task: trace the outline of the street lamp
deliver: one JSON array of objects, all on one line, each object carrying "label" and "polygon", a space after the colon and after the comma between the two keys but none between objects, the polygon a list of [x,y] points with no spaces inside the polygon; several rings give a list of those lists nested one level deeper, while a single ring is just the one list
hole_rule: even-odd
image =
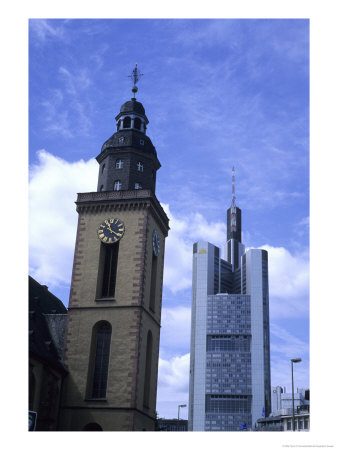
[{"label": "street lamp", "polygon": [[[178,405],[178,429],[179,427],[179,423],[180,417],[179,419],[180,413],[180,408],[186,407],[187,405],[185,404],[181,404],[183,405]],[[178,430],[179,432],[179,429]]]},{"label": "street lamp", "polygon": [[292,384],[292,430],[295,431],[295,423],[294,406],[294,388],[293,371],[293,363],[297,363],[302,361],[301,358],[293,358],[295,359],[291,359],[291,366]]}]

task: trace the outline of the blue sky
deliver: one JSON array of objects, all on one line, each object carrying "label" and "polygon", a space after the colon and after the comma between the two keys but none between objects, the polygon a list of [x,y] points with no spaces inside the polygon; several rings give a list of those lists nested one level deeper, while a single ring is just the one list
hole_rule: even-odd
[{"label": "blue sky", "polygon": [[[29,24],[29,166],[30,274],[67,304],[77,221],[75,208],[76,192],[96,191],[98,165],[95,160],[103,144],[116,130],[114,119],[123,103],[132,97],[129,76],[136,62],[142,74],[137,99],[143,103],[149,122],[147,133],[155,146],[162,166],[158,173],[156,194],[170,217],[171,230],[166,244],[161,341],[157,408],[160,416],[171,418],[177,416],[177,405],[188,402],[192,244],[198,240],[207,240],[223,248],[226,237],[226,211],[231,201],[231,168],[236,167],[236,203],[242,210],[243,243],[248,247],[263,247],[269,249],[271,353],[272,384],[284,386],[290,391],[290,358],[300,356],[304,361],[295,368],[295,387],[309,387],[309,26],[308,20],[282,19],[237,20],[223,19],[174,19],[56,20],[34,19]],[[187,418],[186,408],[181,410],[181,418]],[[54,240],[51,245],[50,235],[54,230]]]}]

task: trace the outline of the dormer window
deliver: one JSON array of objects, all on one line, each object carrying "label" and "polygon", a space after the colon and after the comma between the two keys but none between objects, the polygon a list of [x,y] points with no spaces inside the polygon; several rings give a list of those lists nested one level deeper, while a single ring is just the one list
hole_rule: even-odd
[{"label": "dormer window", "polygon": [[118,191],[122,189],[122,184],[120,180],[116,180],[114,183],[114,191]]},{"label": "dormer window", "polygon": [[137,164],[137,170],[141,172],[143,172],[143,163],[139,161]]},{"label": "dormer window", "polygon": [[131,126],[131,118],[128,116],[124,118],[123,121],[123,128],[130,128]]},{"label": "dormer window", "polygon": [[115,168],[118,169],[122,169],[123,167],[123,160],[119,160],[121,159],[117,160],[116,159]]}]

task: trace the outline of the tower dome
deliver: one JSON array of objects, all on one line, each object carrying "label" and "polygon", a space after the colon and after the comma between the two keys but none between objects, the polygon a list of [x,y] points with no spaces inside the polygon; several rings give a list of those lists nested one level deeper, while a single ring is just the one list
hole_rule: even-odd
[{"label": "tower dome", "polygon": [[145,134],[146,132],[146,127],[149,122],[145,114],[145,110],[142,103],[138,102],[135,98],[133,98],[122,105],[120,109],[120,113],[115,117],[116,122],[118,131],[122,129],[135,129],[140,131]]},{"label": "tower dome", "polygon": [[126,102],[122,105],[120,109],[120,113],[137,113],[145,116],[145,110],[142,104],[143,103],[137,102],[135,98],[130,99],[132,100]]}]

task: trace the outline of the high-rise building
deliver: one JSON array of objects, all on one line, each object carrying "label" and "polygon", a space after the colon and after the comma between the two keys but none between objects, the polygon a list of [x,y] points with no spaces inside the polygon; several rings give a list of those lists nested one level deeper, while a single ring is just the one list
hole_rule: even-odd
[{"label": "high-rise building", "polygon": [[[117,131],[104,143],[97,159],[99,164],[97,192],[79,193],[77,199],[78,223],[68,313],[64,357],[69,373],[66,379],[60,418],[60,430],[146,431],[155,430],[156,400],[165,237],[168,233],[168,219],[155,195],[156,173],[160,166],[156,150],[146,132],[148,122],[143,105],[137,101],[135,97],[123,104],[116,118]],[[137,66],[133,72],[134,84],[138,79]],[[135,85],[131,91],[138,91]]]},{"label": "high-rise building", "polygon": [[268,256],[267,250],[251,249],[246,251],[241,241],[241,210],[235,205],[234,186],[234,168],[233,171],[233,191],[231,207],[227,211],[227,241],[224,248],[225,258],[220,258],[220,248],[208,242],[196,242],[193,247],[193,283],[190,362],[189,413],[189,431],[229,431],[250,430],[254,428],[257,419],[269,414],[271,407],[269,321]]}]

